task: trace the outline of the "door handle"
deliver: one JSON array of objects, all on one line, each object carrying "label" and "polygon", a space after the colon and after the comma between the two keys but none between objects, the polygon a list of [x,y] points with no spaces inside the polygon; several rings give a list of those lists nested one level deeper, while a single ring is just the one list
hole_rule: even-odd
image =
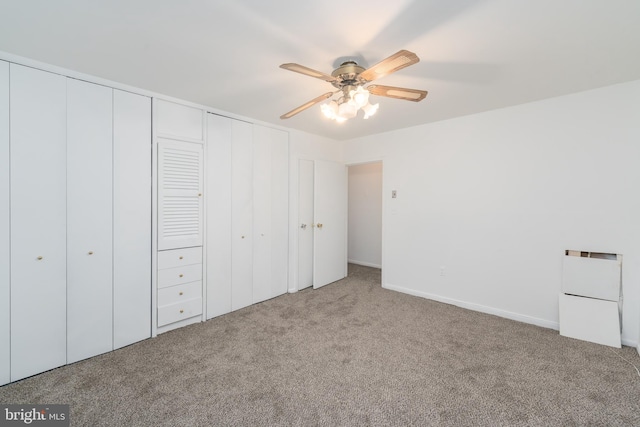
[{"label": "door handle", "polygon": [[305,223],[301,224],[300,228],[304,230],[305,228],[306,230],[307,224],[303,224]]}]

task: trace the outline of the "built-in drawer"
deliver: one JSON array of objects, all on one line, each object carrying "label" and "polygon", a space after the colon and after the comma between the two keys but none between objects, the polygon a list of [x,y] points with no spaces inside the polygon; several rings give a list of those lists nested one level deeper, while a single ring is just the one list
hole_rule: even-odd
[{"label": "built-in drawer", "polygon": [[194,298],[186,301],[168,305],[158,308],[158,325],[159,327],[182,320],[190,318],[202,314],[202,298]]},{"label": "built-in drawer", "polygon": [[193,247],[191,248],[185,248],[161,251],[158,252],[158,268],[159,270],[176,267],[202,263],[202,247]]},{"label": "built-in drawer", "polygon": [[202,296],[202,281],[193,282],[164,288],[158,290],[158,307],[161,307],[200,297]]},{"label": "built-in drawer", "polygon": [[189,265],[165,269],[158,271],[158,277],[157,281],[159,289],[180,284],[198,281],[202,281],[202,264],[195,264],[193,265]]}]

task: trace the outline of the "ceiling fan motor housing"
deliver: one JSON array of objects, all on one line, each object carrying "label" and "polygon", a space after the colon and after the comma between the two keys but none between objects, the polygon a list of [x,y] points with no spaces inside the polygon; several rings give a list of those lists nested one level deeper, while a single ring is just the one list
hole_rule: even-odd
[{"label": "ceiling fan motor housing", "polygon": [[355,61],[346,61],[339,67],[333,71],[331,75],[337,79],[332,82],[333,86],[339,89],[345,89],[345,86],[350,86],[355,87],[363,85],[368,82],[365,80],[358,77],[365,69],[357,64]]}]

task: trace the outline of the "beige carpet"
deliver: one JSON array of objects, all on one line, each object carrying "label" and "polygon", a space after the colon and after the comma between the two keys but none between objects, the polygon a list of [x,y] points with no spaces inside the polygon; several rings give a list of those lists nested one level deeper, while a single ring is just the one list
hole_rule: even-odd
[{"label": "beige carpet", "polygon": [[559,336],[557,332],[382,289],[378,270],[351,265],[349,278],[318,290],[307,290],[280,297],[203,323],[176,330],[117,351],[64,367],[0,388],[0,403],[70,403],[73,426],[251,426],[262,425],[491,426],[640,426],[640,376],[621,356],[640,367],[640,358],[632,348],[615,349]]}]

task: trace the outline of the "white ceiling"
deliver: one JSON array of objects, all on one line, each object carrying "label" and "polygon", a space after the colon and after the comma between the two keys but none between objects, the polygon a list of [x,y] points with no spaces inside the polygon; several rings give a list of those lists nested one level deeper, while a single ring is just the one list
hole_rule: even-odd
[{"label": "white ceiling", "polygon": [[[297,0],[54,0],[0,0],[0,47],[2,51],[213,107],[230,113],[342,140],[528,102],[640,78],[640,0],[327,0],[312,2]],[[428,98],[419,103],[376,97],[381,106],[376,116],[365,121],[361,115],[340,125],[323,118],[317,105],[284,122],[278,116],[334,88],[329,83],[278,68],[281,63],[295,62],[328,74],[346,59],[354,59],[366,68],[401,49],[413,50],[421,59],[420,63],[378,80],[379,84],[429,90]]]}]

